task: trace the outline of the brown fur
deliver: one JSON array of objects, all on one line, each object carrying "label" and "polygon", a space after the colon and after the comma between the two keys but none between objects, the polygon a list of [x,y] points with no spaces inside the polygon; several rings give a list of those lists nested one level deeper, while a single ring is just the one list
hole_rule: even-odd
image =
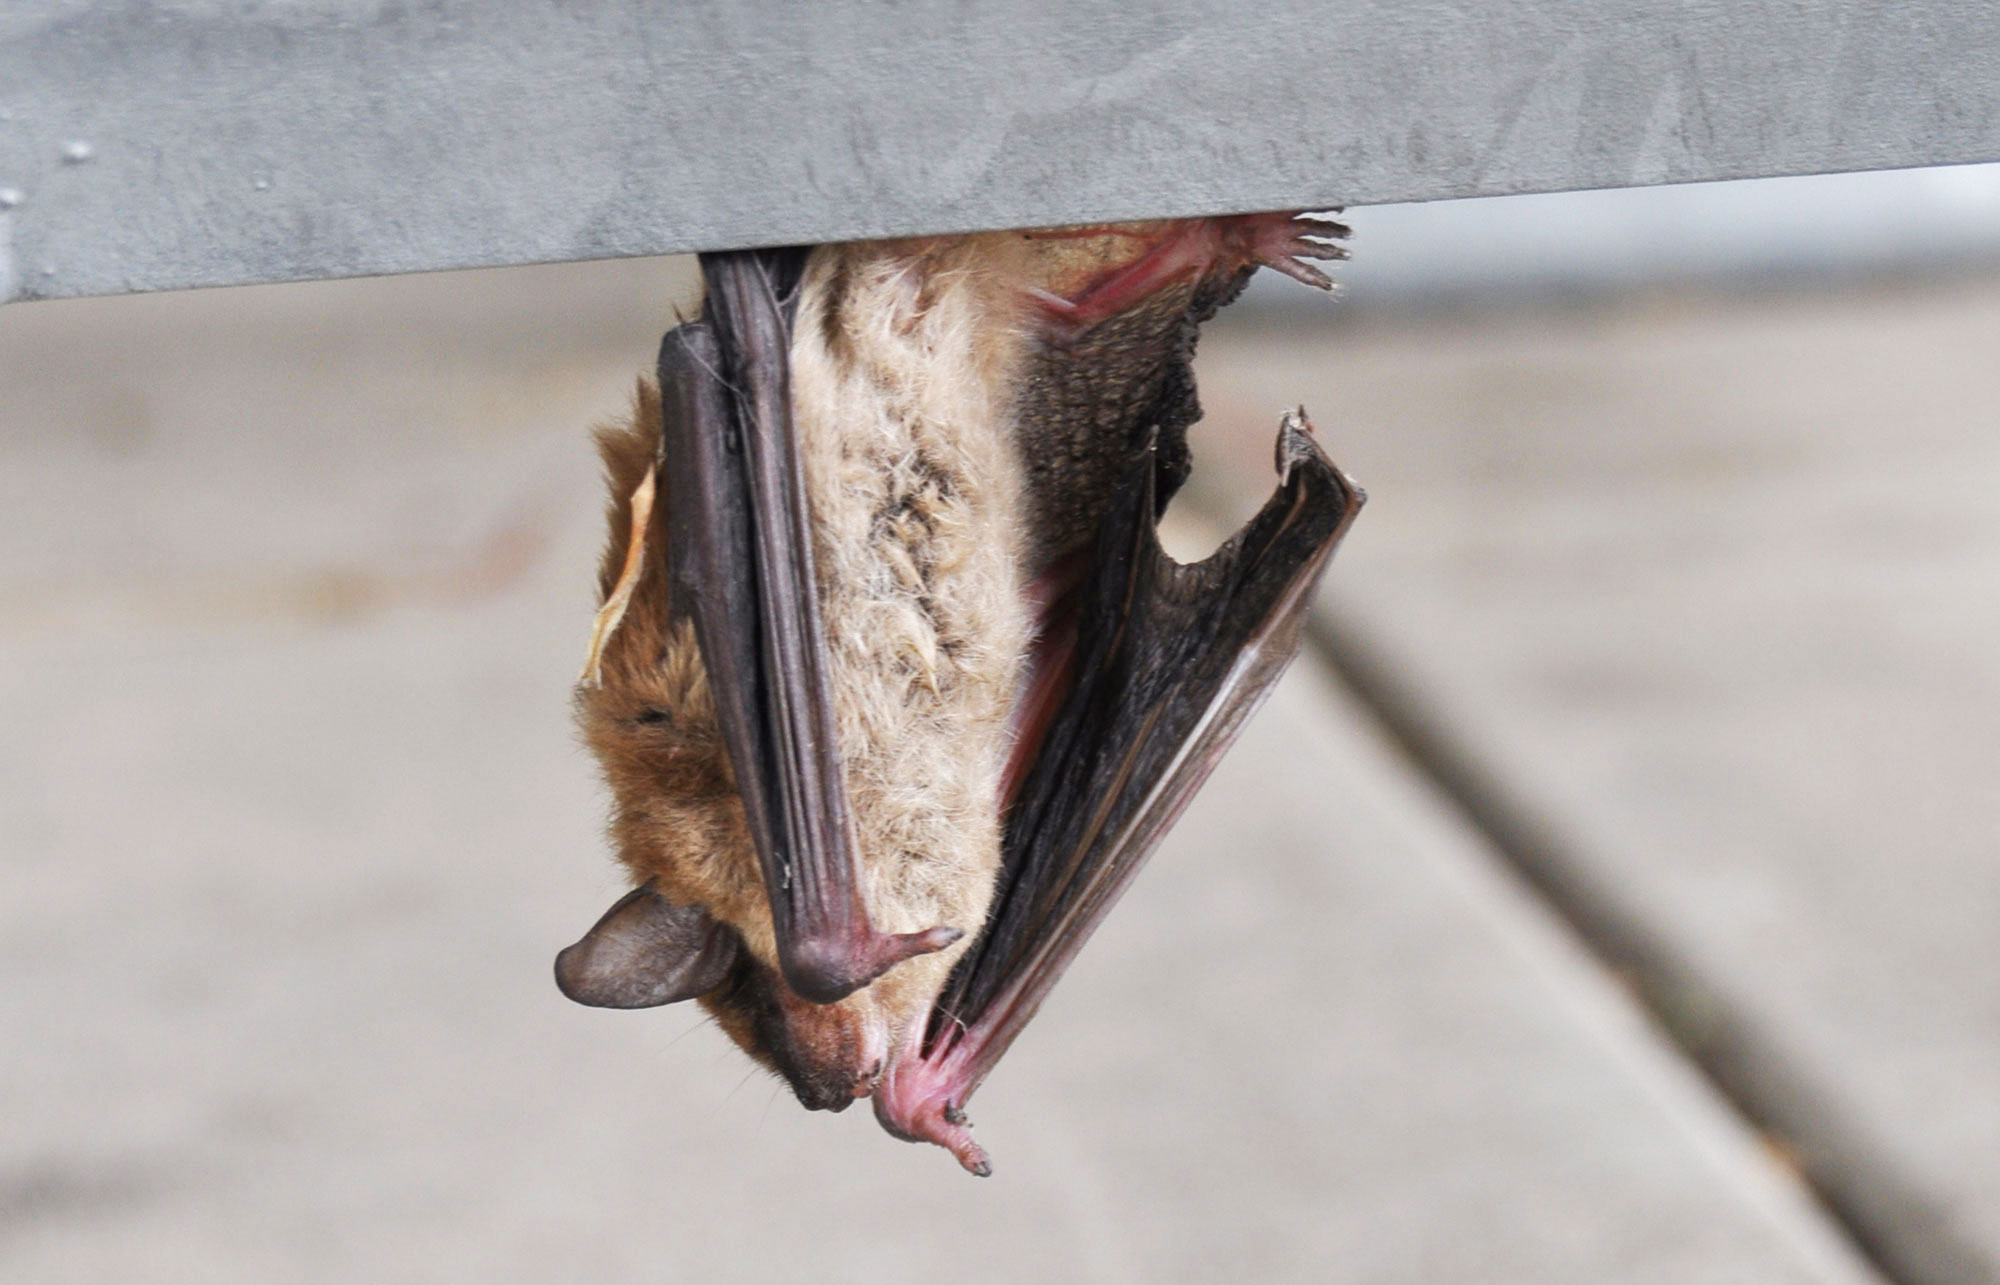
[{"label": "brown fur", "polygon": [[[769,939],[769,910],[755,869],[734,858],[750,841],[690,622],[670,620],[664,521],[657,513],[647,532],[648,551],[626,615],[604,647],[601,684],[579,687],[576,700],[583,737],[598,759],[613,797],[611,832],[614,846],[639,881],[654,880],[663,894],[679,904],[700,904],[739,929],[761,917]],[[661,432],[658,390],[642,381],[631,421],[597,431],[611,494],[608,519],[612,532],[600,570],[600,601],[609,595],[622,565],[630,522],[630,496],[652,464]]]}]

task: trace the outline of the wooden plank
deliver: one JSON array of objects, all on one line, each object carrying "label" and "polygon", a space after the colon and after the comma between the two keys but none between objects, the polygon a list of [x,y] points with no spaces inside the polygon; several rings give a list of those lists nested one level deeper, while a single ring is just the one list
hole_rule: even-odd
[{"label": "wooden plank", "polygon": [[0,314],[0,550],[0,945],[8,965],[0,1049],[0,1100],[34,1104],[0,1132],[5,1280],[377,1280],[440,1272],[479,1281],[690,1279],[1272,1281],[1558,1285],[1859,1285],[1870,1280],[1789,1179],[1453,815],[1310,668],[1288,682],[975,1106],[1000,1175],[972,1181],[939,1152],[894,1144],[865,1115],[807,1116],[690,1012],[606,1013],[565,1004],[548,981],[549,956],[615,894],[598,795],[565,718],[583,638],[602,496],[581,426],[620,402],[653,346],[670,279],[610,266],[69,304]]},{"label": "wooden plank", "polygon": [[1479,319],[1287,334],[1210,334],[1203,381],[1211,418],[1229,426],[1207,458],[1240,469],[1282,400],[1302,399],[1372,496],[1321,618],[1340,656],[1538,878],[1626,964],[1717,1074],[1777,1131],[1903,1281],[1959,1284],[2000,1280],[2000,865],[1994,861],[2000,763],[2000,373],[2000,282],[1989,275],[1933,287],[1733,302],[1684,297],[1565,313],[1490,312]]},{"label": "wooden plank", "polygon": [[949,3],[518,3],[472,7],[319,0],[312,4],[27,0],[0,14],[0,301],[923,233],[2000,159],[2000,10],[1986,0],[1672,0],[1522,0],[1504,5],[1411,5],[1400,0]]}]

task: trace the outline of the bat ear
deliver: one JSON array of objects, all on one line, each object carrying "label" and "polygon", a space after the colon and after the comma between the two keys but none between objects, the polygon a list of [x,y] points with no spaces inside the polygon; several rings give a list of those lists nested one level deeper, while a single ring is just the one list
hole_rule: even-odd
[{"label": "bat ear", "polygon": [[724,981],[740,954],[740,943],[734,932],[699,908],[672,905],[648,884],[622,897],[579,941],[557,954],[554,971],[557,986],[568,999],[589,1006],[626,1009],[658,1006],[694,998],[715,989]]}]

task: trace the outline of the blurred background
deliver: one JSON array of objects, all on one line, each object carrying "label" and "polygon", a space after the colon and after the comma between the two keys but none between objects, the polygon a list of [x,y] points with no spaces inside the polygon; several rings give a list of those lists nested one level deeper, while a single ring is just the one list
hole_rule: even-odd
[{"label": "blurred background", "polygon": [[2000,166],[1363,208],[1335,301],[1268,275],[1205,333],[1196,483],[1173,515],[1180,547],[1197,552],[1262,499],[1279,411],[1299,401],[1372,500],[1334,565],[1302,660],[972,1109],[999,1172],[983,1184],[853,1113],[809,1116],[690,1009],[614,1014],[562,1002],[548,963],[622,888],[602,837],[604,799],[567,719],[589,621],[603,498],[586,427],[622,410],[691,283],[686,261],[642,260],[25,305],[0,310],[0,1027],[0,1281],[1297,1280],[1351,1282],[1974,1282],[2000,1279],[2000,291]]}]

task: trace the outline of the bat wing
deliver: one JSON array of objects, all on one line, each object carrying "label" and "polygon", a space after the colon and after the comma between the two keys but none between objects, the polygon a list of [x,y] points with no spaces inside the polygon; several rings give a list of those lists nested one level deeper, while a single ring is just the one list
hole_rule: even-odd
[{"label": "bat wing", "polygon": [[1008,813],[1002,879],[986,931],[957,965],[932,1017],[920,1060],[895,1063],[876,1095],[877,1115],[892,1133],[947,1145],[973,1172],[986,1172],[985,1155],[971,1139],[962,1113],[966,1101],[1008,1048],[1297,652],[1305,609],[1333,550],[1362,505],[1364,496],[1322,453],[1301,410],[1287,415],[1277,444],[1278,489],[1257,515],[1213,556],[1193,565],[1176,564],[1159,546],[1154,519],[1154,462],[1148,452],[1101,527],[1078,607],[1073,677]]},{"label": "bat wing", "polygon": [[835,1002],[904,959],[950,945],[961,933],[950,927],[890,936],[872,928],[863,899],[856,841],[843,782],[815,578],[807,501],[789,387],[789,325],[805,251],[793,249],[703,255],[707,297],[705,317],[669,332],[658,360],[663,414],[662,459],[673,610],[691,617],[772,909],[781,972],[793,992],[814,1003]]}]

